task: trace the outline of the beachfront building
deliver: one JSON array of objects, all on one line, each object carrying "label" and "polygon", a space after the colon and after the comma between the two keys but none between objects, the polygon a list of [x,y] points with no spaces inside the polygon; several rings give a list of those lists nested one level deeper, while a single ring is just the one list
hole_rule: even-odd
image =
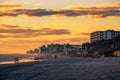
[{"label": "beachfront building", "polygon": [[38,54],[39,53],[39,49],[37,48],[35,48],[34,51],[35,54]]},{"label": "beachfront building", "polygon": [[27,50],[27,54],[34,54],[34,51],[33,50],[29,50],[28,52]]},{"label": "beachfront building", "polygon": [[71,45],[67,43],[68,44],[48,44],[46,48],[45,45],[41,46],[40,49],[41,53],[68,53],[74,50],[75,51],[80,51],[81,49],[81,45]]},{"label": "beachfront building", "polygon": [[47,53],[48,51],[47,47],[44,45],[42,46],[41,46],[39,51],[41,52],[39,53]]},{"label": "beachfront building", "polygon": [[82,46],[80,45],[71,45],[72,50],[78,51],[82,51]]},{"label": "beachfront building", "polygon": [[91,37],[90,35],[91,39],[91,42],[95,42],[101,40],[108,40],[114,38],[118,36],[120,36],[120,31],[108,30],[106,31],[98,31],[91,33]]},{"label": "beachfront building", "polygon": [[48,53],[57,53],[62,52],[63,46],[59,44],[49,44],[47,48],[48,48]]},{"label": "beachfront building", "polygon": [[63,52],[63,45],[59,44],[48,44],[45,48],[45,45],[41,46],[40,49],[41,53],[45,52],[48,53],[56,53]]},{"label": "beachfront building", "polygon": [[120,54],[118,52],[116,53],[113,51],[120,51],[120,36],[118,36],[111,39],[105,40],[98,40],[95,42],[87,43],[83,43],[82,45],[83,53],[86,52],[84,53],[89,53],[89,55],[94,54],[92,53],[97,53],[101,55],[110,56],[117,56]]},{"label": "beachfront building", "polygon": [[66,53],[71,51],[71,45],[67,43],[68,44],[64,44],[63,47],[63,51]]},{"label": "beachfront building", "polygon": [[58,45],[56,44],[52,44],[48,45],[48,52],[51,53],[56,53],[57,51]]},{"label": "beachfront building", "polygon": [[74,45],[64,44],[64,52],[68,52],[75,51],[81,51],[82,50],[82,46],[80,45]]},{"label": "beachfront building", "polygon": [[91,54],[97,53],[101,55],[109,56],[113,56],[116,55],[112,53],[115,51],[119,51],[120,49],[120,31],[111,30],[108,30],[104,31],[98,31],[91,33],[90,38],[91,42],[89,43],[83,43],[82,46],[82,52],[86,54],[87,52],[88,54],[89,55],[93,55]]},{"label": "beachfront building", "polygon": [[27,51],[27,54],[39,54],[39,49],[37,48],[33,49],[35,50],[31,50]]}]

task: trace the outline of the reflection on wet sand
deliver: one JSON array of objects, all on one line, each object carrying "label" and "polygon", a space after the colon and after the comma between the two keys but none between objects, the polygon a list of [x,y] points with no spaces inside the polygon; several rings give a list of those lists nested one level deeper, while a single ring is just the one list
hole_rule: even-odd
[{"label": "reflection on wet sand", "polygon": [[[21,63],[30,62],[35,62],[36,60],[34,58],[36,57],[30,57],[32,58],[20,59],[17,63]],[[17,62],[13,61],[2,61],[4,62],[0,62],[0,64],[14,64]],[[48,59],[37,59],[38,62],[39,61],[44,61]]]}]

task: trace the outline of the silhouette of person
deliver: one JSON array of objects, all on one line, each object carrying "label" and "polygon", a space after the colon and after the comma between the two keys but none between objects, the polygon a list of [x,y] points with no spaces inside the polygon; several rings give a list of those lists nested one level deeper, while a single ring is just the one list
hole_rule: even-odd
[{"label": "silhouette of person", "polygon": [[57,59],[57,55],[55,55],[55,59]]},{"label": "silhouette of person", "polygon": [[17,57],[14,58],[16,64],[17,63],[19,62],[19,58]]}]

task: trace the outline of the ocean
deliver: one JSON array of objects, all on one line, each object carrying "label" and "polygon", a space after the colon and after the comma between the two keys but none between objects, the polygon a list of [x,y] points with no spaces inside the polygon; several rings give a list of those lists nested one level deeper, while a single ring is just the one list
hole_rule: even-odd
[{"label": "ocean", "polygon": [[19,60],[19,62],[29,62],[34,61],[34,57],[40,57],[40,55],[36,54],[0,54],[0,64],[13,64],[15,60],[15,58],[18,58]]}]

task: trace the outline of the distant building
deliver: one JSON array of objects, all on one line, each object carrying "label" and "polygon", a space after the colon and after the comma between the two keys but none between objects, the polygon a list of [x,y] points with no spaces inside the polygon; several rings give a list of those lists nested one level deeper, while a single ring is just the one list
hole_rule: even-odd
[{"label": "distant building", "polygon": [[67,43],[68,44],[64,44],[63,47],[63,52],[65,52],[66,53],[71,51],[71,45]]},{"label": "distant building", "polygon": [[47,48],[48,48],[48,53],[56,53],[63,52],[63,45],[59,44],[49,44]]},{"label": "distant building", "polygon": [[71,45],[72,50],[81,51],[82,51],[82,46],[80,45]]},{"label": "distant building", "polygon": [[40,47],[40,53],[47,53],[48,51],[46,46],[44,45]]},{"label": "distant building", "polygon": [[52,53],[56,52],[56,46],[53,44],[49,44],[47,48],[48,48],[48,53]]},{"label": "distant building", "polygon": [[67,53],[72,51],[73,50],[80,51],[81,49],[81,45],[77,45],[63,44],[48,44],[46,48],[44,45],[40,47],[41,54],[42,53],[46,53],[44,52],[49,53]]},{"label": "distant building", "polygon": [[35,51],[31,50],[30,49],[29,54],[34,54],[34,52]]},{"label": "distant building", "polygon": [[76,45],[64,44],[64,50],[62,51],[66,52],[70,52],[74,50],[75,51],[81,51],[82,47],[81,45]]},{"label": "distant building", "polygon": [[35,48],[34,51],[34,53],[39,53],[39,49],[37,48]]},{"label": "distant building", "polygon": [[35,50],[31,50],[27,51],[27,54],[38,54],[39,53],[39,49],[37,48],[33,49]]},{"label": "distant building", "polygon": [[90,35],[91,39],[91,42],[95,42],[99,40],[108,40],[118,36],[120,36],[120,31],[108,30],[106,31],[98,31],[91,33],[91,37]]}]

